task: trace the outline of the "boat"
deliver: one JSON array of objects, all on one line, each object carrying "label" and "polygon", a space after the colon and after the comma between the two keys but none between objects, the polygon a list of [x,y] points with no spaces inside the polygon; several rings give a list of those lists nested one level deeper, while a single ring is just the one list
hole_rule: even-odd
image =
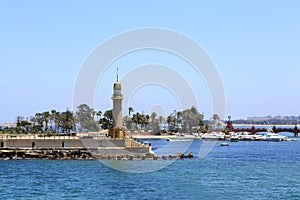
[{"label": "boat", "polygon": [[227,143],[221,143],[220,146],[229,146],[229,144]]},{"label": "boat", "polygon": [[225,134],[221,132],[210,132],[212,133],[207,133],[202,136],[202,139],[207,140],[224,140],[225,138]]},{"label": "boat", "polygon": [[264,140],[264,136],[262,135],[256,135],[256,134],[252,136],[251,140],[254,141],[260,141]]},{"label": "boat", "polygon": [[240,134],[241,140],[246,141],[251,141],[253,136],[252,136],[250,132],[243,132]]},{"label": "boat", "polygon": [[279,134],[274,133],[272,129],[270,128],[267,129],[267,133],[264,137],[265,142],[266,141],[275,142],[280,142],[281,140],[281,136],[277,135]]},{"label": "boat", "polygon": [[151,150],[156,150],[157,148],[157,146],[155,146],[151,148],[153,149]]},{"label": "boat", "polygon": [[192,140],[193,139],[169,139],[166,141],[173,142],[188,142]]},{"label": "boat", "polygon": [[229,139],[230,142],[238,142],[239,140],[239,138],[237,134],[236,133],[232,133]]}]

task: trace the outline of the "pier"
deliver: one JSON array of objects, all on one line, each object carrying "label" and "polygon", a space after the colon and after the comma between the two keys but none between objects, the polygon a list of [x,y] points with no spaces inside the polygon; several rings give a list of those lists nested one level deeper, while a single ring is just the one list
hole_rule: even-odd
[{"label": "pier", "polygon": [[[227,121],[227,124],[225,130],[224,129],[225,134],[229,135],[230,132],[248,132],[253,135],[260,132],[266,132],[268,131],[267,128],[258,128],[253,125],[252,126],[251,128],[234,128],[234,127],[231,121]],[[275,133],[286,132],[293,133],[294,135],[294,137],[298,137],[300,130],[300,128],[299,130],[296,124],[294,128],[283,128],[279,127],[278,129],[275,125],[272,128],[273,132]]]}]

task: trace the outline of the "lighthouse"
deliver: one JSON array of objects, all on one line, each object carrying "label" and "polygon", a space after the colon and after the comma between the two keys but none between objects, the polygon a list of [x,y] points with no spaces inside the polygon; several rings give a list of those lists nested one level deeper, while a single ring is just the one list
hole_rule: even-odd
[{"label": "lighthouse", "polygon": [[122,138],[125,136],[124,129],[123,131],[122,124],[122,104],[123,96],[121,92],[122,87],[120,82],[118,82],[118,73],[117,75],[117,81],[114,83],[113,88],[113,96],[112,94],[113,107],[112,111],[113,117],[113,127],[111,131],[110,132],[110,136],[115,139]]}]

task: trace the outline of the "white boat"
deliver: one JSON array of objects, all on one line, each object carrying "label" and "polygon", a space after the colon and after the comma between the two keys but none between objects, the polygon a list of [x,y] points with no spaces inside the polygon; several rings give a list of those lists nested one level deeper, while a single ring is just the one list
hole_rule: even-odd
[{"label": "white boat", "polygon": [[266,138],[262,135],[253,135],[251,139],[253,141],[261,141],[265,139]]},{"label": "white boat", "polygon": [[231,133],[231,135],[229,141],[232,142],[238,142],[240,138],[239,138],[237,133]]},{"label": "white boat", "polygon": [[187,142],[193,140],[191,139],[182,139],[178,138],[180,139],[170,139],[166,141],[173,142]]},{"label": "white boat", "polygon": [[229,144],[227,143],[221,143],[220,146],[229,146]]},{"label": "white boat", "polygon": [[210,132],[212,133],[207,133],[202,136],[202,139],[207,140],[224,140],[225,138],[225,134],[221,132]]},{"label": "white boat", "polygon": [[267,129],[267,133],[264,137],[264,140],[267,141],[273,142],[277,142],[281,141],[281,136],[273,132],[274,131],[270,128]]},{"label": "white boat", "polygon": [[251,141],[253,136],[252,136],[250,132],[242,132],[240,135],[241,140],[247,141]]}]

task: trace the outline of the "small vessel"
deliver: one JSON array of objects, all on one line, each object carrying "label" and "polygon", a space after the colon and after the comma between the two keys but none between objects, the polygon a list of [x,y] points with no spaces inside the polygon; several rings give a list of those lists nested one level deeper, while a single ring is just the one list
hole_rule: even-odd
[{"label": "small vessel", "polygon": [[239,140],[239,138],[237,134],[236,133],[232,133],[229,140],[231,142],[238,142]]},{"label": "small vessel", "polygon": [[155,146],[151,148],[153,149],[151,150],[156,150],[157,148],[157,146]]},{"label": "small vessel", "polygon": [[207,140],[224,140],[225,138],[225,134],[221,132],[210,132],[212,133],[207,133],[202,136],[202,139]]},{"label": "small vessel", "polygon": [[276,142],[282,141],[281,140],[281,136],[277,135],[279,134],[274,133],[272,129],[270,128],[268,128],[267,131],[267,133],[264,138],[265,141]]},{"label": "small vessel", "polygon": [[250,132],[243,132],[240,134],[241,140],[246,141],[251,141],[253,136],[252,136]]},{"label": "small vessel", "polygon": [[220,146],[229,146],[229,144],[227,143],[221,143]]},{"label": "small vessel", "polygon": [[192,140],[193,139],[170,139],[166,141],[173,142],[188,142]]},{"label": "small vessel", "polygon": [[256,135],[256,134],[252,136],[251,140],[254,141],[260,141],[264,140],[264,136],[262,135]]}]

